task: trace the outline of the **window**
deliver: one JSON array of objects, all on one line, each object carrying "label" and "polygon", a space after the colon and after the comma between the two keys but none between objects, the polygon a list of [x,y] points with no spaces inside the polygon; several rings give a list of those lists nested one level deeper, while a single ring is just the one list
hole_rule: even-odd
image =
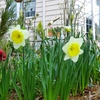
[{"label": "window", "polygon": [[[98,37],[99,34],[100,34],[100,0],[93,0],[91,1],[91,0],[88,0],[88,4],[87,4],[85,9],[86,9],[86,17],[88,18],[86,19],[86,32],[87,32],[87,35],[90,29],[92,28],[92,23],[94,23],[95,24],[95,27],[93,27],[95,31],[94,35],[95,34],[95,37]],[[92,21],[92,18],[94,18],[94,20]],[[94,2],[93,2],[94,1]],[[93,6],[92,5],[93,5]],[[94,11],[93,11],[94,10]],[[97,38],[96,39],[97,39]]]},{"label": "window", "polygon": [[23,2],[19,3],[17,3],[17,17],[19,17],[19,14],[21,10],[24,12],[24,16],[26,17],[30,17],[35,16],[36,6],[36,0],[23,0]]},{"label": "window", "polygon": [[28,17],[35,16],[36,4],[36,0],[26,0],[22,3],[24,3],[24,13],[25,17]]},{"label": "window", "polygon": [[12,4],[9,6],[14,9],[14,13],[15,17],[14,15],[15,19],[17,15],[17,6],[15,1],[12,1]]},{"label": "window", "polygon": [[92,27],[92,20],[88,18],[86,18],[86,30],[87,34]]}]

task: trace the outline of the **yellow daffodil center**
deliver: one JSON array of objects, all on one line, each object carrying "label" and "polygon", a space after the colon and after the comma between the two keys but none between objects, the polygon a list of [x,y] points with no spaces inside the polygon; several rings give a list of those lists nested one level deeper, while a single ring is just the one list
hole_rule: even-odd
[{"label": "yellow daffodil center", "polygon": [[73,43],[69,46],[68,51],[68,55],[71,57],[77,56],[80,52],[80,47],[78,43]]},{"label": "yellow daffodil center", "polygon": [[12,33],[12,34],[11,38],[14,43],[18,44],[22,43],[22,42],[24,38],[23,33],[22,32],[18,30],[14,30]]}]

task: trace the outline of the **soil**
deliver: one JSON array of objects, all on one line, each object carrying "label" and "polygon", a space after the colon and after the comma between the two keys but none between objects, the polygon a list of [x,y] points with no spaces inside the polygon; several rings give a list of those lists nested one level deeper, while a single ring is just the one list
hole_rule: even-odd
[{"label": "soil", "polygon": [[[69,100],[100,100],[100,85],[96,85],[94,86],[90,87],[92,88],[86,88],[84,91],[84,96],[83,96],[80,94],[76,96],[71,96],[70,95]],[[10,96],[10,99],[8,100],[15,100],[15,98],[18,98],[16,92],[13,90]],[[43,100],[43,97],[41,96],[39,96],[35,99],[38,100]],[[60,100],[60,98],[57,99]]]},{"label": "soil", "polygon": [[92,88],[85,88],[84,92],[84,96],[79,95],[75,96],[70,96],[69,100],[100,100],[100,85],[96,85],[94,86],[90,87]]}]

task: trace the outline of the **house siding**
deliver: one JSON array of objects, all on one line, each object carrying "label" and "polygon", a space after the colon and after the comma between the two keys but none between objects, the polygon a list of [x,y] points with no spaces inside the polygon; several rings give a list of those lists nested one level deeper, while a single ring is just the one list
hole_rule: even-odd
[{"label": "house siding", "polygon": [[[39,16],[36,18],[35,23],[33,20],[33,24],[32,27],[35,27],[33,26],[37,27],[38,22],[41,21],[43,22],[43,16],[45,16],[45,27],[47,27],[48,23],[52,20],[56,19],[56,18],[60,17],[61,18],[56,21],[56,23],[55,21],[53,25],[54,27],[57,26],[63,26],[64,24],[64,13],[62,8],[61,10],[59,3],[63,4],[64,2],[64,0],[44,0],[45,2],[45,15],[43,15],[43,0],[36,0],[36,15],[38,12]],[[85,23],[84,25],[85,22],[85,15],[83,14],[85,11],[83,7],[81,14],[77,17],[81,18],[77,21],[82,25],[83,25],[82,27],[84,31],[85,29]],[[86,0],[81,1],[83,0],[77,0],[76,5],[79,4],[81,7],[81,4]],[[0,4],[4,7],[5,4],[4,0],[0,0]],[[80,30],[79,29],[81,29],[82,28],[78,28],[78,29],[79,32]],[[67,13],[66,15],[66,20],[67,18]],[[30,35],[33,36],[33,33]],[[28,17],[27,19],[29,19]]]},{"label": "house siding", "polygon": [[[58,17],[60,17],[60,19],[56,21],[53,25],[55,26],[59,25],[57,26],[61,26],[62,22],[61,21],[61,14],[63,11],[63,10],[59,8],[59,4],[57,3],[63,3],[63,0],[45,0],[45,26],[47,26],[50,21],[56,19]],[[36,12],[37,14],[38,12],[39,16],[36,20],[36,27],[39,21],[43,21],[43,0],[36,0]]]}]

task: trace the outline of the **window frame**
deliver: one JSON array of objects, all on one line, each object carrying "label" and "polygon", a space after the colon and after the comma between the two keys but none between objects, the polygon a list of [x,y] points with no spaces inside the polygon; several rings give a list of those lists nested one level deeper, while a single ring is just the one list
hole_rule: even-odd
[{"label": "window frame", "polygon": [[[17,19],[20,15],[20,10],[22,10],[24,14],[25,19],[26,18],[30,18],[34,16],[35,16],[36,12],[36,0],[30,0],[28,1],[24,0],[23,2],[19,3],[17,3]],[[31,9],[29,10],[33,9],[32,13],[31,11],[26,11],[26,4],[31,4],[31,3],[35,4],[33,6],[33,8],[30,8],[27,10]],[[28,13],[27,15],[25,14]],[[28,7],[30,7],[29,5]],[[31,7],[32,7],[32,6],[31,5]]]}]

